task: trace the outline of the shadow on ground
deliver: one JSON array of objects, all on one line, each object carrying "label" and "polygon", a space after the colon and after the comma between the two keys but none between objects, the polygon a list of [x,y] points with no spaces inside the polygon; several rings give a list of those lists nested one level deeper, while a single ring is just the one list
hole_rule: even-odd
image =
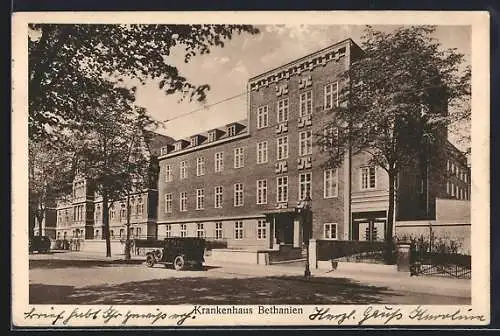
[{"label": "shadow on ground", "polygon": [[[30,304],[138,304],[142,305],[153,304],[318,304],[356,304],[381,303],[388,296],[387,288],[360,284],[348,279],[337,278],[314,278],[307,280],[299,276],[274,276],[272,277],[232,278],[234,279],[197,277],[161,279],[127,283],[115,285],[106,285],[83,287],[60,286],[43,284],[30,284]],[[389,296],[398,296],[394,292]]]},{"label": "shadow on ground", "polygon": [[[34,259],[29,261],[29,269],[52,269],[75,268],[86,268],[105,267],[116,266],[139,265],[144,264],[144,260],[139,260],[135,259],[129,260],[120,259],[112,260],[74,260],[56,259],[52,260],[42,259]],[[208,270],[221,267],[217,266],[208,266],[204,265],[203,270]],[[173,268],[172,264],[165,264],[164,267]],[[162,264],[158,264],[154,267],[162,267]]]},{"label": "shadow on ground", "polygon": [[29,269],[41,268],[44,269],[71,268],[80,268],[103,267],[121,265],[139,265],[145,262],[142,260],[104,260],[72,260],[56,259],[52,260],[40,259],[35,259],[33,260],[29,260]]}]

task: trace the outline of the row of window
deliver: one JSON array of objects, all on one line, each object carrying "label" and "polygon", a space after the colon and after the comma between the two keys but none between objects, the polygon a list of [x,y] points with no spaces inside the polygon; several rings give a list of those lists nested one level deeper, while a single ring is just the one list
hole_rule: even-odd
[{"label": "row of window", "polygon": [[[135,228],[137,229],[131,228],[129,230],[129,238],[139,238],[141,237],[142,229],[139,227]],[[121,239],[126,238],[126,232],[124,228],[120,228],[118,238]],[[102,239],[105,237],[101,234],[100,230],[96,229],[95,231],[94,238],[97,239]],[[117,238],[115,235],[114,230],[110,229],[110,238],[112,239]]]},{"label": "row of window", "polygon": [[467,183],[468,181],[468,174],[466,170],[462,169],[456,164],[453,162],[449,160],[447,160],[447,170],[451,173],[455,175],[461,180]]},{"label": "row of window", "polygon": [[[131,199],[131,216],[138,217],[142,217],[144,212],[144,205],[142,199],[142,197],[138,197],[135,203],[135,199]],[[85,210],[84,205],[78,205],[73,208],[73,222],[82,221],[84,220],[84,216]],[[58,210],[58,221],[59,225],[68,224],[70,223],[70,213],[68,209],[64,210]],[[125,221],[127,216],[127,211],[126,206],[123,202],[120,206],[119,216],[121,221]],[[102,220],[102,208],[101,204],[97,204],[95,208],[95,220],[98,221]],[[116,217],[116,210],[114,204],[109,208],[109,216],[110,220],[114,220]]]},{"label": "row of window", "polygon": [[[324,191],[324,198],[328,198],[337,197],[338,191],[338,171],[335,169],[329,169],[324,171],[324,181],[323,185]],[[280,176],[276,178],[276,201],[279,203],[288,202],[288,176]],[[312,173],[308,172],[299,174],[299,199],[304,199],[307,193],[311,194],[312,178]],[[267,204],[268,200],[268,179],[261,179],[256,181],[256,204]],[[244,205],[244,187],[243,183],[236,183],[233,187],[233,206],[239,207]],[[223,208],[223,202],[224,186],[216,186],[214,189],[214,208]],[[196,191],[196,210],[201,210],[205,209],[205,188],[198,188]],[[173,213],[173,193],[165,194],[165,213]],[[179,199],[179,211],[188,211],[187,206],[188,192],[181,192]]]},{"label": "row of window", "polygon": [[[74,206],[72,212],[68,209],[63,210],[59,210],[57,213],[57,221],[59,225],[70,224],[71,222],[84,221],[85,207],[83,204],[81,205]],[[71,219],[71,213],[73,218]]]},{"label": "row of window", "polygon": [[[338,82],[331,83],[324,86],[324,109],[329,109],[339,104],[339,93]],[[313,90],[308,90],[299,94],[299,116],[301,117],[312,114],[313,110]],[[284,98],[277,101],[276,108],[277,113],[276,116],[277,123],[285,122],[289,120],[289,98]],[[269,126],[269,105],[263,105],[257,108],[257,116],[256,120],[257,124],[257,128],[264,128]]]},{"label": "row of window", "polygon": [[[299,132],[299,156],[312,155],[312,131],[310,130]],[[276,144],[277,160],[283,160],[288,158],[289,151],[288,140],[288,136],[283,136],[276,139]],[[256,159],[257,164],[268,163],[268,141],[257,142],[256,148],[257,152]],[[234,156],[233,167],[236,169],[244,167],[245,163],[244,147],[234,148]],[[214,172],[220,172],[224,171],[224,152],[218,152],[214,154]],[[206,162],[204,157],[198,157],[196,160],[196,176],[201,176],[205,175]],[[180,166],[179,175],[181,180],[188,178],[188,165],[187,161],[181,161]],[[165,170],[165,182],[173,182],[173,170],[171,165],[166,165]]]},{"label": "row of window", "polygon": [[453,182],[447,181],[446,186],[446,190],[447,194],[460,200],[469,200],[469,192],[467,188],[462,188],[457,185],[456,186]]},{"label": "row of window", "polygon": [[[256,240],[265,240],[269,238],[268,229],[268,223],[264,220],[258,220],[256,228]],[[324,239],[337,239],[338,235],[337,228],[337,223],[325,223],[323,229],[323,235]],[[233,224],[233,234],[232,238],[236,240],[241,240],[245,238],[244,221],[235,221]],[[213,237],[218,240],[228,238],[224,234],[223,222],[215,222],[215,234]],[[196,237],[203,238],[207,237],[204,223],[197,223],[195,233]],[[180,229],[178,235],[181,237],[188,237],[188,231],[187,224],[180,224]],[[166,224],[165,231],[165,237],[173,237],[172,224]]]}]

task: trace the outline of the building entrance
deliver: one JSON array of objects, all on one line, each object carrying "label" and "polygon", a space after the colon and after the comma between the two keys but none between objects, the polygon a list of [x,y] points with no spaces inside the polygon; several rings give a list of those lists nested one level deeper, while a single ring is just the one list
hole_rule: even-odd
[{"label": "building entrance", "polygon": [[378,211],[376,212],[365,212],[353,213],[352,215],[351,240],[369,241],[382,241],[385,239],[386,225],[387,222],[386,217],[386,211]]},{"label": "building entrance", "polygon": [[278,244],[293,245],[294,239],[294,226],[293,217],[287,214],[281,214],[276,217],[276,239]]}]

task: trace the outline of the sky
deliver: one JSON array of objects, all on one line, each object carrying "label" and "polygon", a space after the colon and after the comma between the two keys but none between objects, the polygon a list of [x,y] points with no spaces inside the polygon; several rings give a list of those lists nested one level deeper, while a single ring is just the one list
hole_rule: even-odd
[{"label": "sky", "polygon": [[[188,64],[184,63],[182,52],[173,52],[167,60],[171,64],[177,66],[183,76],[196,85],[209,84],[211,88],[204,104],[186,101],[180,102],[177,95],[165,95],[158,87],[156,82],[151,81],[137,89],[136,104],[145,107],[151,116],[160,121],[171,120],[156,131],[176,139],[185,137],[238,120],[246,119],[246,86],[249,78],[348,38],[352,38],[356,43],[360,45],[364,26],[360,25],[259,25],[260,33],[256,35],[244,34],[235,36],[224,44],[223,48],[218,47],[211,50],[210,54],[196,56]],[[465,61],[470,65],[471,41],[471,29],[467,26],[438,26],[433,36],[439,41],[443,48],[456,48],[458,52],[465,55]],[[377,30],[392,31],[397,26],[374,26]],[[455,143],[456,134],[450,133],[450,140]]]}]

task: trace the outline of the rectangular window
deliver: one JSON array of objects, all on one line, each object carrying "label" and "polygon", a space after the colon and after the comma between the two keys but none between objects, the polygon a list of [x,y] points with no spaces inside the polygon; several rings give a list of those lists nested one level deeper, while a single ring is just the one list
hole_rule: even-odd
[{"label": "rectangular window", "polygon": [[448,180],[446,183],[446,192],[449,196],[450,192],[450,183]]},{"label": "rectangular window", "polygon": [[187,192],[181,192],[180,195],[180,211],[187,211]]},{"label": "rectangular window", "polygon": [[205,237],[205,233],[204,224],[202,223],[197,223],[197,237],[199,238],[203,238]]},{"label": "rectangular window", "polygon": [[215,239],[223,239],[223,226],[222,222],[216,222],[215,225]]},{"label": "rectangular window", "polygon": [[309,171],[308,173],[303,173],[299,174],[299,198],[300,200],[304,200],[307,194],[311,195],[311,191],[312,175]]},{"label": "rectangular window", "polygon": [[268,106],[266,105],[259,107],[257,113],[257,127],[258,129],[268,127]]},{"label": "rectangular window", "polygon": [[299,155],[302,156],[307,155],[311,155],[312,153],[312,132],[313,131],[309,130],[307,131],[303,131],[299,133]]},{"label": "rectangular window", "polygon": [[267,224],[265,220],[258,220],[257,225],[257,239],[259,240],[263,240],[267,239]]},{"label": "rectangular window", "polygon": [[172,194],[166,194],[165,197],[165,213],[172,213]]},{"label": "rectangular window", "polygon": [[235,148],[234,151],[234,168],[240,168],[244,166],[244,148],[242,147],[238,148]]},{"label": "rectangular window", "polygon": [[142,217],[144,210],[144,206],[143,202],[142,197],[138,197],[136,207],[136,216],[138,217]]},{"label": "rectangular window", "polygon": [[280,123],[288,121],[288,113],[289,103],[288,98],[284,98],[286,99],[282,99],[277,102],[277,122]]},{"label": "rectangular window", "polygon": [[278,203],[287,202],[288,200],[288,178],[287,176],[283,176],[281,177],[277,177],[277,195],[276,193]]},{"label": "rectangular window", "polygon": [[186,161],[181,161],[180,166],[180,179],[186,179],[187,177],[187,165]]},{"label": "rectangular window", "polygon": [[198,137],[196,136],[194,137],[192,137],[190,142],[192,147],[197,146],[198,144]]},{"label": "rectangular window", "polygon": [[338,195],[338,170],[336,169],[326,169],[328,170],[324,170],[324,198],[330,198],[337,197]]},{"label": "rectangular window", "polygon": [[456,197],[459,198],[459,188],[457,184],[455,187],[456,188],[455,191]]},{"label": "rectangular window", "polygon": [[361,175],[361,190],[364,190],[375,189],[376,185],[376,168],[372,166],[373,167],[364,167],[360,168],[361,172],[360,177]]},{"label": "rectangular window", "polygon": [[451,164],[449,160],[447,160],[447,170],[450,171],[451,169]]},{"label": "rectangular window", "polygon": [[236,240],[240,240],[243,239],[243,222],[241,221],[237,221],[235,222],[234,231],[234,237]]},{"label": "rectangular window", "polygon": [[267,180],[263,179],[264,180],[257,180],[257,201],[256,199],[257,204],[267,204]]},{"label": "rectangular window", "polygon": [[211,142],[215,141],[216,139],[216,131],[210,131],[208,134],[208,141]]},{"label": "rectangular window", "polygon": [[204,209],[204,189],[197,189],[196,192],[196,210],[200,210]]},{"label": "rectangular window", "polygon": [[205,175],[205,161],[204,157],[198,157],[197,160],[196,170],[196,174],[197,176],[201,176]]},{"label": "rectangular window", "polygon": [[215,172],[222,172],[224,167],[223,156],[223,152],[218,152],[216,153],[215,154]]},{"label": "rectangular window", "polygon": [[214,207],[217,208],[222,208],[223,204],[223,188],[222,186],[218,186],[216,187],[215,188],[215,203]]},{"label": "rectangular window", "polygon": [[312,114],[313,105],[312,96],[312,90],[309,90],[309,91],[301,93],[299,97],[300,102],[300,106],[299,115],[301,117]]},{"label": "rectangular window", "polygon": [[455,188],[453,183],[450,183],[451,191],[451,196],[453,196],[454,198],[455,194]]},{"label": "rectangular window", "polygon": [[277,138],[277,160],[281,160],[289,158],[288,157],[288,136],[282,136],[284,137]]},{"label": "rectangular window", "polygon": [[327,239],[337,239],[337,223],[325,223],[324,226],[324,238]]},{"label": "rectangular window", "polygon": [[241,183],[238,183],[234,184],[234,205],[235,207],[239,206],[243,206],[243,184]]},{"label": "rectangular window", "polygon": [[165,172],[166,170],[165,178],[165,182],[171,182],[173,180],[172,167],[170,165],[166,165],[166,167]]},{"label": "rectangular window", "polygon": [[325,86],[324,89],[324,107],[325,109],[329,109],[333,107],[338,107],[338,100],[339,96],[338,87],[338,82],[334,82],[336,83],[331,83]]},{"label": "rectangular window", "polygon": [[339,132],[337,127],[331,126],[326,126],[324,129],[324,143],[323,150],[326,151],[331,150],[336,143],[338,147],[339,139],[338,141]]},{"label": "rectangular window", "polygon": [[259,164],[266,163],[268,160],[268,142],[266,141],[261,142],[257,143],[257,164]]},{"label": "rectangular window", "polygon": [[187,224],[180,224],[180,237],[187,237]]},{"label": "rectangular window", "polygon": [[234,125],[232,125],[228,127],[228,136],[234,136],[236,133],[236,126]]},{"label": "rectangular window", "polygon": [[168,238],[172,236],[172,229],[171,224],[166,224],[165,233],[165,237]]}]

